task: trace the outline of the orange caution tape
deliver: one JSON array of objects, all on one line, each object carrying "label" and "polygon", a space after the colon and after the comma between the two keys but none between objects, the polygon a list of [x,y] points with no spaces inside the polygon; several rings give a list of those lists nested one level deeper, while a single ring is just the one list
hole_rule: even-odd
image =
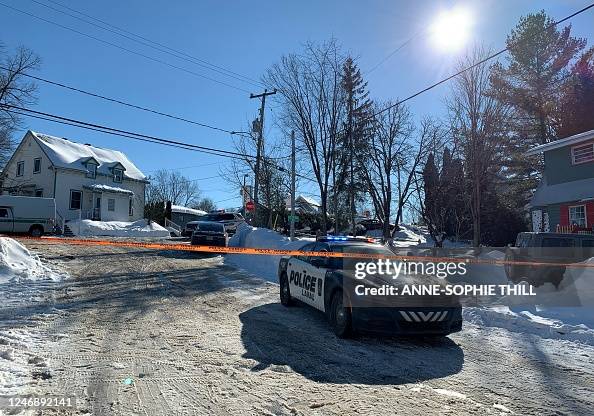
[{"label": "orange caution tape", "polygon": [[[13,238],[60,244],[84,245],[93,246],[107,246],[164,250],[199,252],[226,254],[268,255],[279,256],[303,256],[304,252],[297,250],[289,250],[243,247],[228,247],[197,245],[152,243],[90,239],[82,239],[55,237],[49,236],[39,237],[19,236]],[[556,267],[587,268],[594,268],[594,264],[588,263],[571,263],[518,261],[474,258],[421,256],[395,255],[388,256],[380,254],[333,252],[321,251],[323,252],[307,252],[307,257],[321,257],[369,259],[385,259],[405,261],[434,262],[451,262],[475,264],[506,265],[514,265]]]}]

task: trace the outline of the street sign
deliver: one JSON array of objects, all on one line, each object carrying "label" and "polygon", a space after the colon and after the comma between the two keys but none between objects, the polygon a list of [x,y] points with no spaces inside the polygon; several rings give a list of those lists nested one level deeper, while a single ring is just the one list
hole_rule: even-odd
[{"label": "street sign", "polygon": [[291,216],[293,215],[288,215],[288,221],[295,220],[293,221],[297,222],[299,221],[299,217],[297,215]]},{"label": "street sign", "polygon": [[252,201],[247,201],[245,205],[247,210],[249,211],[253,211],[254,209],[254,202]]}]

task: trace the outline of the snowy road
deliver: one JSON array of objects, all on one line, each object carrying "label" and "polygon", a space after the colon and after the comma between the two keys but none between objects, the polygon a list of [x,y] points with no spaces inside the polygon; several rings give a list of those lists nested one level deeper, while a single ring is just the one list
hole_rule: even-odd
[{"label": "snowy road", "polygon": [[277,287],[222,264],[221,258],[202,256],[192,253],[164,252],[108,247],[81,247],[30,242],[25,243],[52,264],[66,269],[72,278],[47,291],[47,306],[53,314],[42,319],[30,319],[41,309],[38,301],[33,309],[22,305],[8,313],[15,324],[26,319],[45,340],[32,347],[48,363],[50,376],[29,388],[36,393],[74,394],[80,399],[77,414],[111,415],[294,414],[394,414],[421,415],[444,414],[520,414],[525,415],[590,414],[594,404],[594,348],[573,343],[467,324],[462,332],[441,341],[361,338],[347,341],[335,338],[320,313],[301,307],[285,309],[277,301]]}]

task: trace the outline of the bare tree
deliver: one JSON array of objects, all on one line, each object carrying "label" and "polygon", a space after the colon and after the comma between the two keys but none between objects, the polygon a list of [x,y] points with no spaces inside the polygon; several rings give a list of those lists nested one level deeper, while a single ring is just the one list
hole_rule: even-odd
[{"label": "bare tree", "polygon": [[426,160],[431,148],[429,144],[438,140],[438,136],[442,133],[439,124],[434,120],[430,118],[425,118],[421,122],[416,138],[409,138],[403,147],[401,154],[396,159],[395,168],[397,183],[397,195],[398,199],[395,223],[397,226],[402,220],[403,214],[403,210],[406,205],[409,198],[414,192],[414,182],[416,172],[422,162]]},{"label": "bare tree", "polygon": [[[454,140],[458,141],[464,160],[470,198],[469,202],[473,227],[473,244],[476,248],[481,242],[481,213],[483,201],[483,193],[493,169],[497,167],[497,160],[502,141],[502,137],[506,131],[507,111],[505,106],[489,93],[491,85],[491,67],[486,64],[476,66],[457,77],[454,81],[450,97],[447,102],[452,132]],[[489,53],[480,47],[476,47],[458,63],[459,69],[469,66],[483,59]]]},{"label": "bare tree", "polygon": [[217,207],[214,201],[210,198],[207,197],[202,199],[197,204],[192,207],[206,212],[210,212],[215,210],[218,208]]},{"label": "bare tree", "polygon": [[22,47],[18,48],[15,54],[11,56],[7,54],[4,46],[0,43],[0,62],[2,67],[7,69],[0,69],[0,165],[4,165],[12,152],[14,144],[12,134],[21,126],[21,119],[18,114],[15,114],[9,106],[25,107],[36,102],[36,85],[27,78],[25,74],[39,67],[40,59],[30,50]]},{"label": "bare tree", "polygon": [[[264,218],[264,211],[267,215],[266,223],[268,227],[272,228],[278,215],[283,215],[286,207],[285,203],[289,194],[290,186],[289,169],[285,166],[287,162],[286,147],[278,143],[268,144],[262,151],[262,158],[259,177],[259,203],[262,213],[260,221]],[[228,167],[223,168],[221,175],[227,182],[238,189],[242,189],[245,175],[249,175],[251,184],[255,175],[255,161],[253,157],[245,156],[241,158],[234,159]],[[248,135],[241,135],[234,140],[234,147],[236,152],[245,155],[252,155],[256,153],[257,137],[255,133]]]},{"label": "bare tree", "polygon": [[338,140],[339,129],[343,124],[346,111],[344,91],[341,84],[343,64],[345,60],[336,41],[332,40],[322,44],[307,43],[302,54],[292,54],[282,57],[280,62],[269,69],[264,79],[267,85],[275,87],[280,94],[280,101],[282,108],[281,123],[287,131],[294,130],[298,141],[309,159],[309,164],[320,193],[322,214],[321,230],[324,234],[327,230],[328,193],[336,161],[335,152]]},{"label": "bare tree", "polygon": [[189,206],[198,203],[200,192],[198,185],[178,172],[165,170],[160,170],[155,173],[154,177],[150,178],[150,183],[147,187],[147,202],[162,202],[171,201],[172,204],[185,206]]},{"label": "bare tree", "polygon": [[410,114],[406,106],[395,106],[391,107],[389,102],[382,105],[375,105],[375,114],[381,108],[389,107],[388,110],[377,114],[372,122],[364,152],[358,152],[358,163],[364,167],[360,171],[367,186],[377,216],[383,223],[383,234],[385,238],[390,238],[390,220],[394,188],[394,175],[397,170],[397,165],[403,166],[406,162],[403,160],[408,152],[409,142],[413,127]]}]

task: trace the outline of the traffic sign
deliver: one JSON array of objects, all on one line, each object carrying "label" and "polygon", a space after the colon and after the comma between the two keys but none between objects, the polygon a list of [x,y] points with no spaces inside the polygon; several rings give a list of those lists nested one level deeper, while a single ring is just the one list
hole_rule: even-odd
[{"label": "traffic sign", "polygon": [[254,203],[253,201],[250,201],[246,202],[246,209],[249,211],[253,211],[254,209]]},{"label": "traffic sign", "polygon": [[297,222],[299,221],[299,217],[297,215],[291,216],[293,215],[288,215],[288,221],[295,220],[293,221]]}]

